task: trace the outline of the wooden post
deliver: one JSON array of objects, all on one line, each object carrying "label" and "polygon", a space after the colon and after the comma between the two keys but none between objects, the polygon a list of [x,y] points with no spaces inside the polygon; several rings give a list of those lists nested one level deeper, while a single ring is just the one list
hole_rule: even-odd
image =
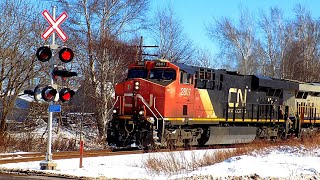
[{"label": "wooden post", "polygon": [[82,165],[83,159],[83,155],[84,141],[82,140],[80,140],[80,161],[79,168],[80,168],[84,167]]}]

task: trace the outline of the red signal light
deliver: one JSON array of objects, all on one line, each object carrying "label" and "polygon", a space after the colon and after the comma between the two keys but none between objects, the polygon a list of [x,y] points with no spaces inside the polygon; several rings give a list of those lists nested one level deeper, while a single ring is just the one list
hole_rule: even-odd
[{"label": "red signal light", "polygon": [[69,88],[63,88],[59,93],[59,99],[63,102],[69,101],[75,93],[74,91]]},{"label": "red signal light", "polygon": [[49,60],[52,56],[52,52],[50,48],[46,46],[43,46],[41,47],[37,50],[36,55],[39,61],[44,62],[49,61]]},{"label": "red signal light", "polygon": [[63,48],[59,51],[59,58],[62,62],[66,63],[71,62],[74,56],[74,55],[73,51],[69,48],[65,48],[67,47]]}]

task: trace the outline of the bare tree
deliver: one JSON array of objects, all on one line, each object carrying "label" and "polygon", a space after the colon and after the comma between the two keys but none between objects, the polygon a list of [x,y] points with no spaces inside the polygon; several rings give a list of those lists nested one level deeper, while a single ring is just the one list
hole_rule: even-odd
[{"label": "bare tree", "polygon": [[286,25],[284,20],[282,11],[278,8],[270,8],[270,15],[262,13],[259,23],[263,33],[263,37],[261,41],[263,50],[259,52],[261,62],[262,70],[262,75],[264,75],[278,78],[282,78],[284,77],[282,65],[288,40],[288,36],[286,36]]},{"label": "bare tree", "polygon": [[214,58],[214,57],[210,52],[209,50],[205,49],[198,48],[195,53],[195,60],[194,58],[193,63],[194,65],[209,68],[217,68],[215,67],[220,66],[217,61],[217,58]]},{"label": "bare tree", "polygon": [[15,107],[15,101],[20,92],[21,93],[28,83],[30,83],[37,73],[39,68],[37,69],[33,68],[35,63],[35,56],[32,50],[37,42],[35,35],[39,33],[39,28],[35,22],[39,21],[38,16],[35,15],[35,7],[22,0],[20,1],[6,0],[0,2],[0,13],[3,15],[0,21],[0,88],[1,92],[0,97],[0,102],[1,106],[0,113],[0,131],[4,132],[6,128],[7,119],[9,115]]},{"label": "bare tree", "polygon": [[256,50],[255,48],[258,42],[255,36],[255,26],[253,17],[249,13],[248,9],[241,9],[241,13],[238,25],[234,23],[228,18],[222,18],[210,24],[207,28],[208,34],[211,39],[218,41],[221,46],[221,51],[220,55],[224,58],[228,60],[227,63],[232,67],[244,74],[252,74],[256,72],[258,68]]},{"label": "bare tree", "polygon": [[[290,46],[299,52],[300,52],[296,57],[295,61],[296,61],[295,65],[298,65],[295,70],[301,70],[301,73],[295,73],[296,77],[294,77],[295,79],[308,82],[315,81],[320,81],[319,75],[320,71],[319,70],[320,65],[319,58],[320,27],[319,21],[313,20],[310,11],[299,5],[295,8],[296,15],[296,19],[293,21],[292,26],[293,31],[291,43],[296,46]],[[288,62],[291,63],[293,62]]]},{"label": "bare tree", "polygon": [[180,20],[176,16],[171,6],[157,10],[153,19],[152,24],[150,29],[153,39],[159,47],[159,51],[155,53],[161,58],[167,59],[173,62],[183,62],[190,63],[192,60],[194,48],[192,42],[183,31]]},{"label": "bare tree", "polygon": [[133,58],[128,58],[128,54],[134,55],[130,46],[125,46],[124,41],[128,41],[128,35],[141,27],[140,25],[144,20],[143,16],[148,3],[148,0],[126,0],[122,1],[116,0],[85,0],[65,1],[61,1],[65,8],[72,7],[71,18],[71,27],[69,31],[72,35],[73,45],[77,50],[78,56],[79,68],[82,72],[83,79],[90,84],[93,90],[91,95],[94,99],[96,103],[96,115],[100,138],[105,138],[106,123],[110,117],[109,110],[111,108],[114,83],[121,81],[124,71],[124,66],[133,61]]},{"label": "bare tree", "polygon": [[319,21],[313,19],[309,11],[300,5],[297,5],[295,9],[296,18],[289,21],[288,22],[285,27],[285,34],[283,38],[285,44],[283,54],[281,65],[281,71],[282,75],[281,77],[285,78],[292,79],[309,82],[314,81],[319,81],[319,68],[320,64],[319,59],[319,41],[320,36]]}]

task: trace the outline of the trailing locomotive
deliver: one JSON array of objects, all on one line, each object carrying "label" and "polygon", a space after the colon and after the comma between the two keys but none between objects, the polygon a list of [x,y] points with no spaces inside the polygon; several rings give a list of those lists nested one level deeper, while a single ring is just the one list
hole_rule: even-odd
[{"label": "trailing locomotive", "polygon": [[113,119],[108,123],[107,140],[109,145],[119,147],[136,147],[145,148],[151,146],[187,146],[244,143],[252,142],[255,138],[274,139],[281,138],[285,139],[289,136],[298,136],[315,133],[320,123],[319,115],[320,109],[320,84],[314,83],[306,83],[289,80],[273,78],[255,75],[242,75],[232,71],[191,66],[179,63],[174,63],[164,60],[157,60],[153,61],[142,61],[136,62],[129,67],[127,79],[116,85],[115,90],[116,101],[113,111]]}]

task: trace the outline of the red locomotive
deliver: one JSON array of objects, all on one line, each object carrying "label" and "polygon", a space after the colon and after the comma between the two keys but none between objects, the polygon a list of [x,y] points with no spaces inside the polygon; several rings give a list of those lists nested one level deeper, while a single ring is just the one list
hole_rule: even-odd
[{"label": "red locomotive", "polygon": [[266,139],[285,138],[289,135],[299,136],[303,133],[307,134],[314,133],[319,123],[320,85],[313,83],[305,83],[253,75],[242,75],[232,71],[220,70],[186,65],[181,63],[174,63],[164,60],[156,60],[154,61],[139,61],[129,66],[127,79],[116,85],[115,91],[116,101],[113,112],[113,119],[108,123],[107,140],[109,145],[119,147],[137,147],[144,148],[155,145],[166,146],[187,146],[202,145],[247,143],[252,141],[257,137]]}]

